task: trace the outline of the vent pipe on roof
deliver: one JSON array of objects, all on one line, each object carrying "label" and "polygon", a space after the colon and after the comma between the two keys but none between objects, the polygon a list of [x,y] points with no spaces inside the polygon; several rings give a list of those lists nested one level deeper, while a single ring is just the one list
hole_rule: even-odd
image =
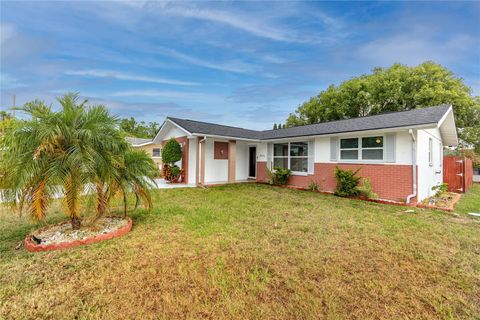
[{"label": "vent pipe on roof", "polygon": [[411,199],[417,196],[417,180],[416,159],[416,138],[413,129],[409,129],[409,134],[411,135],[412,139],[412,177],[413,193],[408,196],[407,197],[406,202],[408,205],[411,201]]}]

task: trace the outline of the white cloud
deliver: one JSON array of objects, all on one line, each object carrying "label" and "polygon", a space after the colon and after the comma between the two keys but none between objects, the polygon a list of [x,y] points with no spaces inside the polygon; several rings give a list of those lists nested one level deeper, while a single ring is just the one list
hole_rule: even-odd
[{"label": "white cloud", "polygon": [[145,82],[166,84],[177,85],[182,85],[187,86],[198,85],[198,83],[164,78],[143,76],[139,76],[120,72],[107,70],[90,69],[86,70],[68,70],[64,73],[68,75],[81,76],[103,78],[111,78],[121,80],[136,81]]},{"label": "white cloud", "polygon": [[412,30],[412,32],[399,34],[372,41],[360,47],[357,52],[359,57],[364,59],[373,61],[378,65],[387,65],[396,62],[412,65],[418,64],[428,60],[432,60],[439,63],[449,63],[459,61],[464,55],[472,52],[469,48],[479,44],[469,36],[460,34],[444,40],[439,40],[428,34],[422,34]]},{"label": "white cloud", "polygon": [[156,51],[171,57],[196,65],[207,68],[238,73],[249,73],[254,72],[256,68],[252,65],[245,63],[241,61],[236,61],[225,63],[215,63],[208,61],[189,55],[183,53],[169,48],[157,47]]},{"label": "white cloud", "polygon": [[214,102],[225,103],[225,97],[221,95],[204,93],[198,92],[192,92],[161,90],[128,90],[126,91],[112,92],[107,94],[108,96],[115,97],[131,97],[158,98],[163,98],[184,100],[201,101],[202,103],[209,102]]},{"label": "white cloud", "polygon": [[7,23],[0,23],[0,45],[2,45],[2,46],[9,40],[15,37],[17,33],[14,25]]},{"label": "white cloud", "polygon": [[277,27],[267,25],[256,20],[249,16],[243,16],[238,13],[233,13],[221,10],[180,7],[169,7],[162,10],[166,13],[183,17],[222,23],[257,36],[273,40],[294,42],[299,40],[287,31]]},{"label": "white cloud", "polygon": [[3,89],[12,89],[21,87],[25,87],[26,85],[10,75],[5,73],[0,73],[0,88]]}]

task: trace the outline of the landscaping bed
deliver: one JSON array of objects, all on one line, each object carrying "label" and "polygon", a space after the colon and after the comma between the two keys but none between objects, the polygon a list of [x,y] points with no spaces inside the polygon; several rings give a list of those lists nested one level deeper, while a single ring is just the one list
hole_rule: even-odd
[{"label": "landscaping bed", "polygon": [[77,230],[73,230],[70,222],[66,221],[53,225],[42,228],[26,236],[25,241],[25,248],[29,251],[33,252],[38,251],[44,251],[64,249],[76,246],[83,244],[87,244],[109,239],[122,235],[130,231],[133,221],[129,218],[125,218],[112,216],[101,218],[92,225],[84,226]]},{"label": "landscaping bed", "polygon": [[454,211],[455,206],[457,202],[461,199],[461,194],[450,192],[444,192],[424,200],[418,204],[418,207],[428,208],[442,210],[451,212]]}]

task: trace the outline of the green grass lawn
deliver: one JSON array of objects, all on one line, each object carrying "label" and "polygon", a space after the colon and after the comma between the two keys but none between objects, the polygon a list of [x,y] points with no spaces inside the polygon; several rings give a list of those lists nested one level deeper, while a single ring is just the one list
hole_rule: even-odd
[{"label": "green grass lawn", "polygon": [[461,213],[466,213],[471,212],[480,213],[480,185],[479,183],[475,183],[472,187],[467,194],[463,195],[461,202],[459,202],[455,209],[456,212]]},{"label": "green grass lawn", "polygon": [[[0,319],[168,319],[172,318],[298,319],[480,319],[480,219],[430,210],[416,209],[414,214],[404,212],[407,208],[339,198],[321,194],[253,184],[199,189],[173,189],[156,191],[154,211],[138,210],[132,213],[134,227],[130,233],[120,238],[64,251],[31,254],[14,248],[31,229],[38,228],[27,219],[4,212],[0,218]],[[462,214],[477,206],[480,189],[477,185],[458,207]],[[57,207],[49,218],[49,223],[63,219]]]}]

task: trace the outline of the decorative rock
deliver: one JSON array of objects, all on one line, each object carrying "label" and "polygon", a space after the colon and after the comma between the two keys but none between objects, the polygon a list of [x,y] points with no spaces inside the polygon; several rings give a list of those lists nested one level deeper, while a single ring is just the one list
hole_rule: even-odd
[{"label": "decorative rock", "polygon": [[[101,227],[94,231],[87,228],[79,230],[72,230],[69,222],[63,222],[59,224],[45,227],[40,229],[35,232],[36,235],[27,235],[24,242],[27,250],[31,252],[57,250],[73,247],[84,244],[87,244],[109,239],[120,236],[130,231],[132,226],[132,220],[127,217],[126,219],[118,217],[104,217],[97,224]],[[41,243],[36,243],[32,240],[33,236],[37,238],[41,237]]]}]

